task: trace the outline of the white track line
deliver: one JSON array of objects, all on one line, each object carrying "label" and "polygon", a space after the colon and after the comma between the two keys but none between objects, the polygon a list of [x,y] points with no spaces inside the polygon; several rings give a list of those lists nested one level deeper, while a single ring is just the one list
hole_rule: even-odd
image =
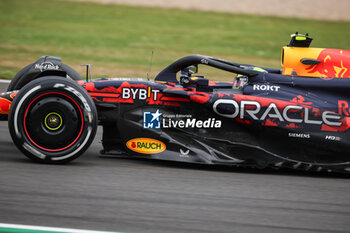
[{"label": "white track line", "polygon": [[10,83],[11,81],[12,80],[8,80],[0,79],[0,83]]},{"label": "white track line", "polygon": [[102,231],[86,230],[76,229],[64,228],[48,227],[36,226],[28,225],[24,225],[10,224],[0,223],[0,233],[2,230],[11,229],[18,229],[23,230],[24,233],[26,230],[31,231],[42,231],[49,232],[51,231],[57,233],[55,232],[70,233],[122,233],[120,232]]}]

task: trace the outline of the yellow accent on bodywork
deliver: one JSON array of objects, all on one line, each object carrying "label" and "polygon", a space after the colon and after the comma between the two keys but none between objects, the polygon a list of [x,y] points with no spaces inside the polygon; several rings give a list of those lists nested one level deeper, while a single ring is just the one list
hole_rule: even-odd
[{"label": "yellow accent on bodywork", "polygon": [[316,48],[294,47],[290,47],[286,46],[282,48],[281,61],[281,63],[283,67],[283,75],[292,75],[293,71],[299,76],[307,76],[311,77],[318,76],[317,74],[310,74],[306,69],[310,67],[310,65],[305,65],[301,63],[301,59],[305,58],[312,59],[317,59],[319,55],[323,49],[321,48]]},{"label": "yellow accent on bodywork", "polygon": [[306,40],[306,37],[300,36],[296,36],[295,39],[299,41]]}]

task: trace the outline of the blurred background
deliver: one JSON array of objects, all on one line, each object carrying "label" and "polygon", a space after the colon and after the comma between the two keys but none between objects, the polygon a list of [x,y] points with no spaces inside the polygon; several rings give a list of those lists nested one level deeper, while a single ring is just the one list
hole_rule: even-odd
[{"label": "blurred background", "polygon": [[[279,68],[281,47],[289,43],[291,33],[309,33],[314,39],[312,47],[338,48],[350,50],[350,0],[311,0],[307,1],[249,0],[242,1],[232,0],[179,0],[175,1],[163,0],[77,0],[73,1],[59,0],[0,0],[0,78],[10,79],[23,67],[37,60],[40,56],[47,55],[61,57],[63,62],[74,68],[84,77],[84,68],[79,64],[91,63],[93,77],[146,77],[148,71],[152,78],[167,65],[179,58],[191,54],[202,54],[221,58],[237,62]],[[232,80],[231,74],[214,70],[204,70],[210,80]],[[151,72],[150,65],[152,51],[154,52]]]}]

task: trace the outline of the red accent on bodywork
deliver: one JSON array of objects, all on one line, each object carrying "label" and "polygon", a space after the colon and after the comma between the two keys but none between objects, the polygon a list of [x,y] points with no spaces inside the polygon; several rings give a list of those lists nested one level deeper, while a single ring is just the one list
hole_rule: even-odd
[{"label": "red accent on bodywork", "polygon": [[278,124],[270,119],[266,119],[265,123],[262,124],[265,126],[272,126],[277,127],[278,125]]},{"label": "red accent on bodywork", "polygon": [[104,93],[98,93],[90,92],[89,95],[95,97],[93,96],[104,97],[110,97],[119,98],[120,96],[120,94]]},{"label": "red accent on bodywork", "polygon": [[305,102],[305,100],[303,96],[299,95],[298,96],[292,99],[291,102],[295,102],[296,103],[306,105],[312,105],[312,102]]},{"label": "red accent on bodywork", "polygon": [[84,85],[86,83],[82,80],[78,80],[77,83],[80,85]]},{"label": "red accent on bodywork", "polygon": [[349,116],[349,112],[347,110],[349,107],[349,105],[347,101],[339,100],[338,103],[338,113],[339,115],[343,115],[343,114],[347,116]]},{"label": "red accent on bodywork", "polygon": [[10,107],[12,102],[10,100],[0,97],[0,114],[4,114],[5,115],[9,113]]},{"label": "red accent on bodywork", "polygon": [[13,100],[14,98],[18,93],[19,92],[15,92],[11,94],[10,95],[10,96]]},{"label": "red accent on bodywork", "polygon": [[0,96],[0,114],[3,115],[8,115],[12,102],[14,98],[18,93],[18,91],[14,92],[11,92],[5,93]]},{"label": "red accent on bodywork", "polygon": [[294,123],[289,123],[291,124],[287,124],[286,127],[289,128],[300,128]]},{"label": "red accent on bodywork", "polygon": [[221,98],[225,97],[226,96],[230,96],[230,94],[226,93],[217,93],[218,97]]},{"label": "red accent on bodywork", "polygon": [[235,120],[240,123],[247,124],[252,124],[252,122],[248,120],[244,120],[239,118],[236,118]]},{"label": "red accent on bodywork", "polygon": [[202,92],[197,92],[189,91],[188,93],[190,96],[191,101],[203,104],[204,103],[208,102],[210,98],[210,95],[208,93]]}]

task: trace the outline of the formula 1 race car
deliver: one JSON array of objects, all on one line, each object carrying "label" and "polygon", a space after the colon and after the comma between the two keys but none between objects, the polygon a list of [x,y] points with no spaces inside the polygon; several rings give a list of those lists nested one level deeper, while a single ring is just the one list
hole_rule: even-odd
[{"label": "formula 1 race car", "polygon": [[[46,163],[65,163],[78,157],[89,147],[95,135],[97,125],[103,125],[102,154],[119,157],[123,156],[195,163],[258,167],[290,168],[317,171],[330,171],[350,173],[350,91],[350,51],[334,49],[309,48],[312,38],[297,33],[292,36],[290,44],[282,49],[282,70],[252,66],[200,55],[193,55],[182,58],[171,64],[158,74],[154,80],[134,78],[120,78],[89,80],[83,81],[79,74],[61,62],[59,58],[46,56],[22,69],[14,78],[10,84],[7,92],[0,95],[0,114],[2,120],[8,120],[10,133],[15,144],[23,153],[34,161]],[[199,65],[204,65],[234,73],[234,82],[215,82],[197,74]]]}]

